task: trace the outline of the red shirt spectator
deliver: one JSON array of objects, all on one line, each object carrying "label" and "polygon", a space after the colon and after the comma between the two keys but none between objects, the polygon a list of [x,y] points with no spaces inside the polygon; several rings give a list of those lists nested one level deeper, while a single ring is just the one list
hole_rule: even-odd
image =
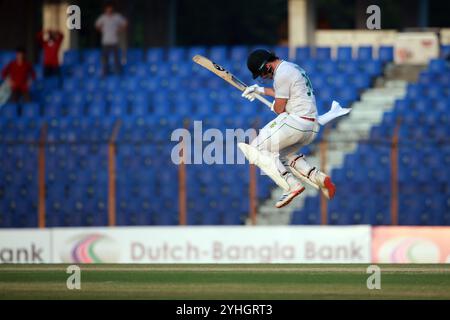
[{"label": "red shirt spectator", "polygon": [[43,54],[44,62],[43,60],[44,67],[59,67],[59,58],[58,54],[64,37],[62,33],[58,31],[50,30],[44,33],[43,31],[38,33],[38,40],[40,44],[43,48]]},{"label": "red shirt spectator", "polygon": [[31,79],[36,79],[36,75],[31,63],[25,60],[25,50],[20,48],[16,51],[16,59],[8,64],[2,71],[1,75],[3,79],[9,78],[9,83],[11,87],[11,100],[14,102],[18,102],[21,96],[23,97],[26,102],[30,101],[29,88],[31,85]]},{"label": "red shirt spectator", "polygon": [[29,62],[25,60],[24,53],[18,51],[16,60],[11,62],[3,69],[2,74],[2,78],[5,79],[8,77],[10,78],[11,90],[13,91],[28,92],[29,87],[30,83],[29,81],[30,77],[34,80],[36,76],[35,72],[32,66]]}]

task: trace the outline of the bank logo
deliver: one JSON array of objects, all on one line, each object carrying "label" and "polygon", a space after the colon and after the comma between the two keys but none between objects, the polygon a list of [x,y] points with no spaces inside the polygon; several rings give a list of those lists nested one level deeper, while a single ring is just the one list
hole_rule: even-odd
[{"label": "bank logo", "polygon": [[440,263],[440,249],[435,243],[427,239],[412,237],[396,237],[385,242],[380,248],[378,254],[378,260],[382,263]]},{"label": "bank logo", "polygon": [[119,252],[117,243],[111,238],[101,234],[82,234],[71,238],[67,241],[61,253],[61,260],[66,263],[114,263],[119,261]]}]

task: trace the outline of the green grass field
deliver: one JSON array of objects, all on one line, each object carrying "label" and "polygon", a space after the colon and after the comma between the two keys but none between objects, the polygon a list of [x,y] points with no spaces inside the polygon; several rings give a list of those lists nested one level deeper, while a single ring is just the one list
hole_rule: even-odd
[{"label": "green grass field", "polygon": [[450,299],[450,265],[379,265],[381,269],[381,290],[367,290],[366,281],[370,275],[366,273],[367,265],[280,265],[276,264],[242,265],[172,265],[81,265],[81,290],[68,290],[66,286],[67,279],[70,275],[66,273],[66,265],[0,265],[0,299],[179,299],[320,299]]}]

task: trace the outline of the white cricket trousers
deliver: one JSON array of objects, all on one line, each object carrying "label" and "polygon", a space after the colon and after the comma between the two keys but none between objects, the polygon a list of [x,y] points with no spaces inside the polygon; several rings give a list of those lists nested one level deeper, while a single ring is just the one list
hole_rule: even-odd
[{"label": "white cricket trousers", "polygon": [[261,129],[259,135],[252,141],[251,145],[255,147],[261,152],[268,154],[273,158],[281,175],[285,176],[288,171],[290,173],[289,166],[293,166],[305,176],[309,176],[314,168],[307,163],[303,155],[296,155],[300,148],[309,144],[314,140],[320,130],[320,126],[317,120],[313,121],[307,119],[301,118],[301,116],[284,112],[280,114],[273,120]]}]

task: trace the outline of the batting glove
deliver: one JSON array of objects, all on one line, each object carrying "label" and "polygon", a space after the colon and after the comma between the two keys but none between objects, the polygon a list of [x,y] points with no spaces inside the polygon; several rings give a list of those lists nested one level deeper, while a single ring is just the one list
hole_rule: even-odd
[{"label": "batting glove", "polygon": [[242,98],[243,97],[251,101],[255,100],[255,94],[264,94],[264,88],[259,86],[256,84],[253,85],[248,87],[247,87],[242,94]]}]

